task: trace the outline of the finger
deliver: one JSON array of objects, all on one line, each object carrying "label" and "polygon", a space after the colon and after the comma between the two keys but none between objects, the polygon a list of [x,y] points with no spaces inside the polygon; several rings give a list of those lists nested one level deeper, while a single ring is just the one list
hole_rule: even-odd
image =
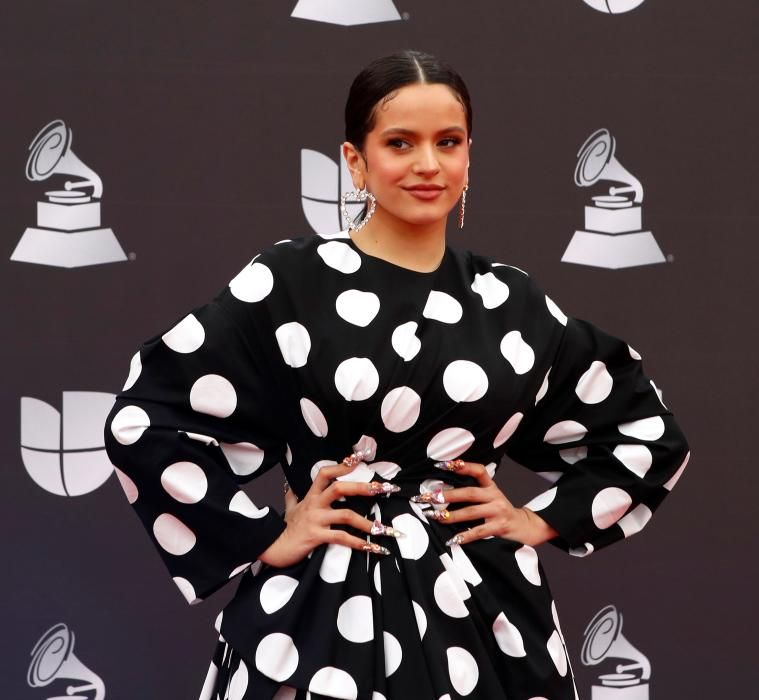
[{"label": "finger", "polygon": [[463,474],[476,478],[480,485],[486,487],[494,483],[487,470],[483,464],[456,459],[438,462],[434,463],[434,466],[445,471],[452,471],[458,474]]},{"label": "finger", "polygon": [[323,492],[330,484],[334,479],[350,472],[352,468],[343,462],[330,465],[321,466],[314,479],[310,490],[319,493]]},{"label": "finger", "polygon": [[401,488],[388,482],[382,482],[376,481],[368,482],[346,481],[333,481],[319,496],[321,503],[325,506],[343,496],[373,496],[397,492]]},{"label": "finger", "polygon": [[487,505],[477,505],[454,510],[443,509],[439,510],[427,510],[423,513],[428,519],[445,524],[452,524],[487,518],[494,514]]},{"label": "finger", "polygon": [[358,514],[354,511],[348,508],[341,508],[334,510],[330,509],[330,516],[327,522],[334,524],[341,524],[348,525],[366,533],[372,535],[380,536],[403,537],[404,533],[389,525],[385,525],[378,520],[371,520]]},{"label": "finger", "polygon": [[370,553],[387,555],[391,553],[387,548],[377,543],[367,542],[367,540],[351,535],[343,530],[329,530],[326,541],[328,543],[342,544],[356,550],[369,551]]},{"label": "finger", "polygon": [[484,525],[477,526],[458,533],[446,542],[446,546],[451,546],[455,544],[464,545],[483,538],[495,535],[496,534],[493,526],[492,526],[486,524]]},{"label": "finger", "polygon": [[445,500],[450,503],[455,502],[469,502],[484,503],[489,502],[501,495],[500,491],[497,491],[488,487],[459,487],[444,492]]}]

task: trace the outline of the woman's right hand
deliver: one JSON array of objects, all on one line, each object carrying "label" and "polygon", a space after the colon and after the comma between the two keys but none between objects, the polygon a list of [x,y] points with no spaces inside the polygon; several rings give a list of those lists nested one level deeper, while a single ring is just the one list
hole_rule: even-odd
[{"label": "woman's right hand", "polygon": [[375,482],[360,482],[336,479],[352,472],[355,466],[342,462],[338,465],[322,467],[303,499],[299,501],[291,489],[285,493],[286,510],[285,514],[286,528],[274,542],[259,556],[259,560],[271,566],[279,568],[290,566],[302,560],[317,546],[327,543],[337,543],[356,549],[381,554],[390,554],[389,550],[375,543],[370,543],[341,529],[331,529],[332,524],[346,525],[371,535],[374,526],[374,533],[398,537],[403,534],[386,525],[384,532],[377,532],[377,528],[373,521],[361,516],[349,508],[332,508],[332,502],[344,496],[369,496],[382,493],[381,486],[387,489],[388,485]]}]

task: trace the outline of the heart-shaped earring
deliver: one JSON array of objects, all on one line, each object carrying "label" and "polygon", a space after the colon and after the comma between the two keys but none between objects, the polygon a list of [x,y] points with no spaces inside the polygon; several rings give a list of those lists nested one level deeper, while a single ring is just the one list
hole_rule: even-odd
[{"label": "heart-shaped earring", "polygon": [[[341,195],[340,206],[342,214],[348,225],[349,229],[357,231],[364,227],[375,211],[376,201],[375,196],[364,187],[360,190],[356,189],[352,191],[346,192]],[[366,203],[366,208],[363,216],[358,223],[349,214],[346,207],[346,202]]]}]

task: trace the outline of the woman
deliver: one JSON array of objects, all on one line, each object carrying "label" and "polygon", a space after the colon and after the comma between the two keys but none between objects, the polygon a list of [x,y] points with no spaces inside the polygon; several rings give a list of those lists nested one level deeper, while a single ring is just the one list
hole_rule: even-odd
[{"label": "woman", "polygon": [[[197,602],[243,572],[237,594],[221,615],[219,643],[202,698],[358,698],[362,700],[575,698],[575,690],[552,597],[533,547],[548,540],[580,557],[640,530],[683,471],[688,446],[632,348],[585,322],[568,318],[521,270],[446,245],[446,216],[458,204],[463,226],[472,128],[470,97],[459,75],[430,55],[407,51],[376,60],[357,76],[348,95],[344,152],[356,189],[351,198],[367,203],[363,217],[341,233],[280,242],[255,257],[217,298],[143,345],[132,361],[130,375],[106,426],[107,447],[127,493],[188,602]],[[519,509],[492,480],[503,453],[546,477],[551,488]],[[284,519],[270,506],[257,507],[238,486],[281,463],[289,484]]]}]

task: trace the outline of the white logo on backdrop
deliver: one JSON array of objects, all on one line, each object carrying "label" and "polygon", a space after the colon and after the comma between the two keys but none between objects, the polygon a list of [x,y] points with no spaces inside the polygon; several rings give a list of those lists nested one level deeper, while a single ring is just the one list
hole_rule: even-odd
[{"label": "white logo on backdrop", "polygon": [[299,0],[291,15],[293,17],[347,26],[362,24],[400,20],[401,17],[392,0]]},{"label": "white logo on backdrop", "polygon": [[639,180],[624,168],[615,157],[616,142],[607,129],[600,129],[589,136],[577,153],[578,160],[574,174],[575,184],[581,187],[590,187],[605,180],[624,184],[608,188],[608,194],[592,196],[593,204],[585,207],[585,228],[575,232],[562,258],[564,262],[614,269],[665,262],[665,258],[651,232],[642,230],[642,213],[643,187]]},{"label": "white logo on backdrop", "polygon": [[[10,260],[69,268],[123,261],[127,259],[111,228],[102,228],[100,202],[103,192],[102,179],[75,155],[72,149],[72,131],[60,120],[53,120],[39,132],[29,147],[30,153],[26,166],[26,177],[31,181],[43,181],[54,175],[72,175],[80,179],[65,181],[62,190],[45,191],[45,198],[37,201],[37,225],[26,229],[11,256]],[[81,191],[92,187],[92,192]]]},{"label": "white logo on backdrop", "polygon": [[[60,687],[56,690],[50,689],[57,695],[49,696],[49,700],[102,700],[105,696],[105,686],[101,678],[81,662],[74,653],[75,635],[64,623],[58,623],[45,632],[34,647],[31,653],[32,659],[28,670],[27,681],[29,686],[35,688],[44,687],[57,682]],[[60,693],[64,690],[62,683],[66,681],[65,694]],[[83,685],[71,685],[70,680]]]},{"label": "white logo on backdrop", "polygon": [[[317,151],[308,149],[301,149],[301,189],[303,210],[309,224],[316,233],[324,235],[334,234],[346,227],[340,208],[340,197],[342,193],[353,190],[354,186],[346,163],[341,151],[337,162]],[[354,218],[364,209],[364,204],[346,203],[347,212]]]},{"label": "white logo on backdrop", "polygon": [[651,665],[647,657],[631,644],[622,633],[623,617],[613,605],[608,605],[597,613],[586,628],[581,653],[581,660],[587,666],[595,666],[603,663],[602,672],[597,676],[598,684],[592,686],[591,700],[649,700],[649,682],[651,675]]},{"label": "white logo on backdrop", "polygon": [[114,394],[99,392],[63,391],[61,411],[38,399],[27,397],[21,397],[21,454],[24,465],[31,478],[42,488],[54,494],[64,496],[76,496],[92,492],[104,483],[113,471],[113,466],[108,459],[104,447],[103,431],[106,419],[115,399]]},{"label": "white logo on backdrop", "polygon": [[585,3],[596,10],[609,14],[621,14],[633,10],[642,4],[646,0],[584,0]]}]

